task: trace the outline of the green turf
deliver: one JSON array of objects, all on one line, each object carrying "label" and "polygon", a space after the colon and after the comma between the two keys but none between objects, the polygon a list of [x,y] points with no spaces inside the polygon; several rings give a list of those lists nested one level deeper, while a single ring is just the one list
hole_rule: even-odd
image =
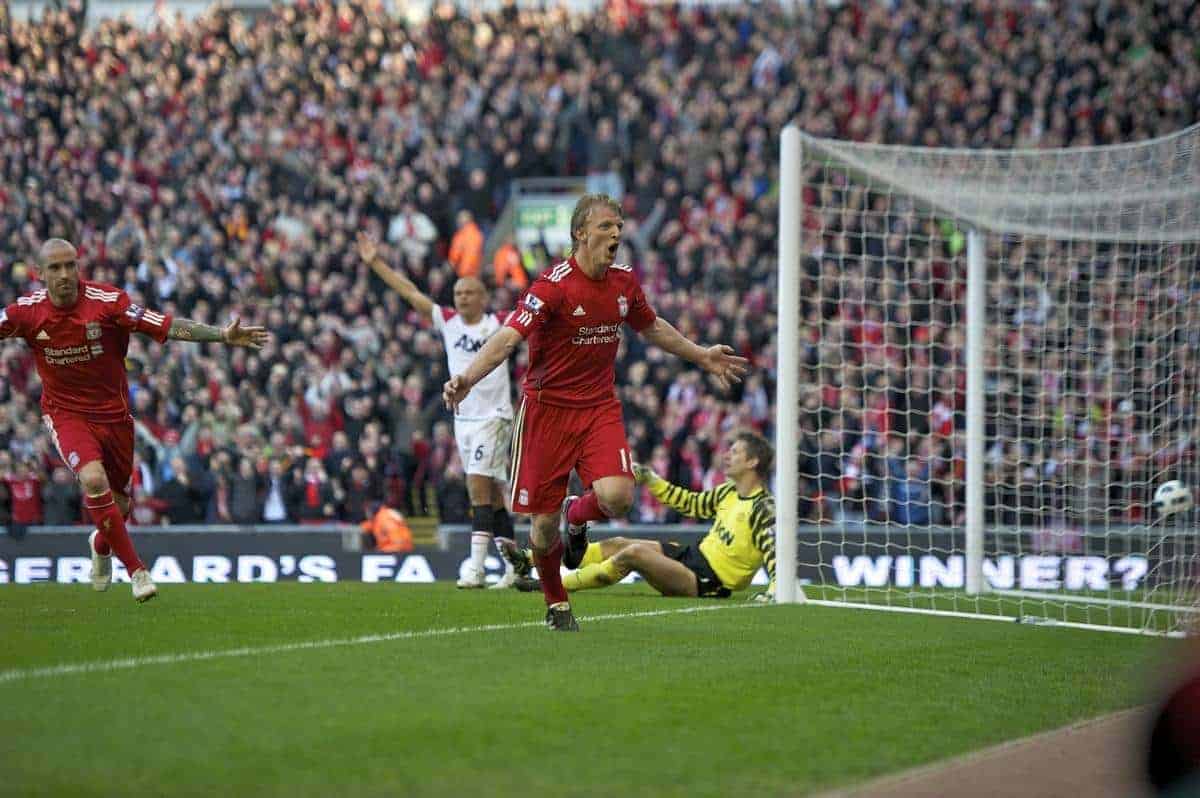
[{"label": "green turf", "polygon": [[554,634],[535,626],[161,664],[98,672],[12,676],[12,671],[125,658],[267,646],[365,635],[540,621],[540,595],[456,591],[449,586],[343,584],[167,585],[158,601],[135,606],[124,584],[100,595],[76,585],[0,588],[0,794],[43,795],[505,795],[794,795],[860,780],[1135,704],[1144,698],[1144,681],[1174,644],[1168,641],[1068,629],[817,607],[759,607],[601,620],[589,616],[736,605],[660,599],[641,586],[580,595],[576,603],[584,631],[578,635]]}]

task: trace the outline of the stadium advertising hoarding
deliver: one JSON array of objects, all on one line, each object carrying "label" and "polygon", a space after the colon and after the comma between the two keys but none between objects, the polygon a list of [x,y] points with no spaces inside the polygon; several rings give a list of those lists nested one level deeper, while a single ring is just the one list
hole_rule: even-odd
[{"label": "stadium advertising hoarding", "polygon": [[[302,582],[331,582],[344,581],[422,583],[457,579],[469,558],[469,536],[451,535],[447,549],[431,546],[400,554],[347,551],[340,533],[138,533],[138,549],[157,583]],[[817,544],[799,564],[800,580],[848,587],[963,588],[965,567],[963,555],[947,554],[956,542],[953,535],[935,536],[927,553],[916,554],[898,547],[868,543]],[[1153,574],[1156,561],[1141,552],[1111,551],[1104,553],[1016,553],[984,557],[984,576],[994,589],[1086,591],[1112,589],[1134,590],[1147,586],[1146,581]],[[90,562],[82,534],[31,534],[20,540],[0,536],[0,584],[79,583],[88,581]],[[489,581],[499,577],[503,565],[493,553],[487,559]],[[119,581],[129,581],[119,563],[114,560],[114,577]],[[683,542],[700,539],[698,534],[672,534]],[[754,582],[764,585],[767,576],[761,571]],[[810,558],[819,553],[821,565]]]},{"label": "stadium advertising hoarding", "polygon": [[517,202],[514,230],[516,242],[522,250],[529,250],[540,244],[545,244],[550,253],[559,253],[566,251],[570,245],[570,221],[573,208],[579,196],[572,194],[553,195],[552,194],[521,196]]}]

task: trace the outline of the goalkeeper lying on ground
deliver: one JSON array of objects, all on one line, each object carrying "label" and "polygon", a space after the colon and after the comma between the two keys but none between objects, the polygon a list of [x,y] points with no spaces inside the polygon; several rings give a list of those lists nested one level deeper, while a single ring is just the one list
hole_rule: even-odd
[{"label": "goalkeeper lying on ground", "polygon": [[[617,537],[590,543],[578,570],[564,577],[563,584],[569,592],[610,586],[634,571],[664,596],[697,597],[728,597],[732,591],[745,589],[764,562],[771,581],[767,591],[759,600],[772,600],[775,587],[774,500],[765,485],[773,464],[774,452],[767,440],[753,432],[738,433],[724,456],[723,469],[729,481],[709,491],[693,492],[667,482],[645,466],[634,464],[635,479],[662,503],[689,517],[714,520],[713,526],[698,546]],[[528,575],[531,564],[530,554],[508,539],[496,538],[497,545],[519,575]]]}]

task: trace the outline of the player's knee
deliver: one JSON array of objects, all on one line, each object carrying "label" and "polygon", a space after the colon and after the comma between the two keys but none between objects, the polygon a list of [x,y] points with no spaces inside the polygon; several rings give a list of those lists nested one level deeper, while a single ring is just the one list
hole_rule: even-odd
[{"label": "player's knee", "polygon": [[79,472],[79,482],[85,494],[91,496],[99,496],[110,490],[107,477],[102,466],[96,463],[85,465]]},{"label": "player's knee", "polygon": [[559,537],[559,525],[558,516],[553,514],[540,514],[533,516],[531,522],[530,541],[533,549],[542,553],[550,550]]},{"label": "player's knee", "polygon": [[621,570],[626,571],[636,569],[639,565],[643,563],[649,551],[645,544],[638,543],[634,543],[620,549],[612,558]]},{"label": "player's knee", "polygon": [[618,518],[626,516],[633,506],[633,492],[631,488],[627,490],[618,490],[610,491],[603,495],[597,495],[598,502],[605,515],[611,518]]}]

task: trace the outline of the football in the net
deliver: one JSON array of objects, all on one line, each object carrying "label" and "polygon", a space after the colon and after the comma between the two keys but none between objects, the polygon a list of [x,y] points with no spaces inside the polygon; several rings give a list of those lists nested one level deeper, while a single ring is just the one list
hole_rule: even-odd
[{"label": "football in the net", "polygon": [[1178,480],[1171,480],[1160,485],[1155,491],[1153,505],[1158,514],[1162,516],[1167,516],[1182,512],[1191,508],[1193,502],[1191,490]]}]

